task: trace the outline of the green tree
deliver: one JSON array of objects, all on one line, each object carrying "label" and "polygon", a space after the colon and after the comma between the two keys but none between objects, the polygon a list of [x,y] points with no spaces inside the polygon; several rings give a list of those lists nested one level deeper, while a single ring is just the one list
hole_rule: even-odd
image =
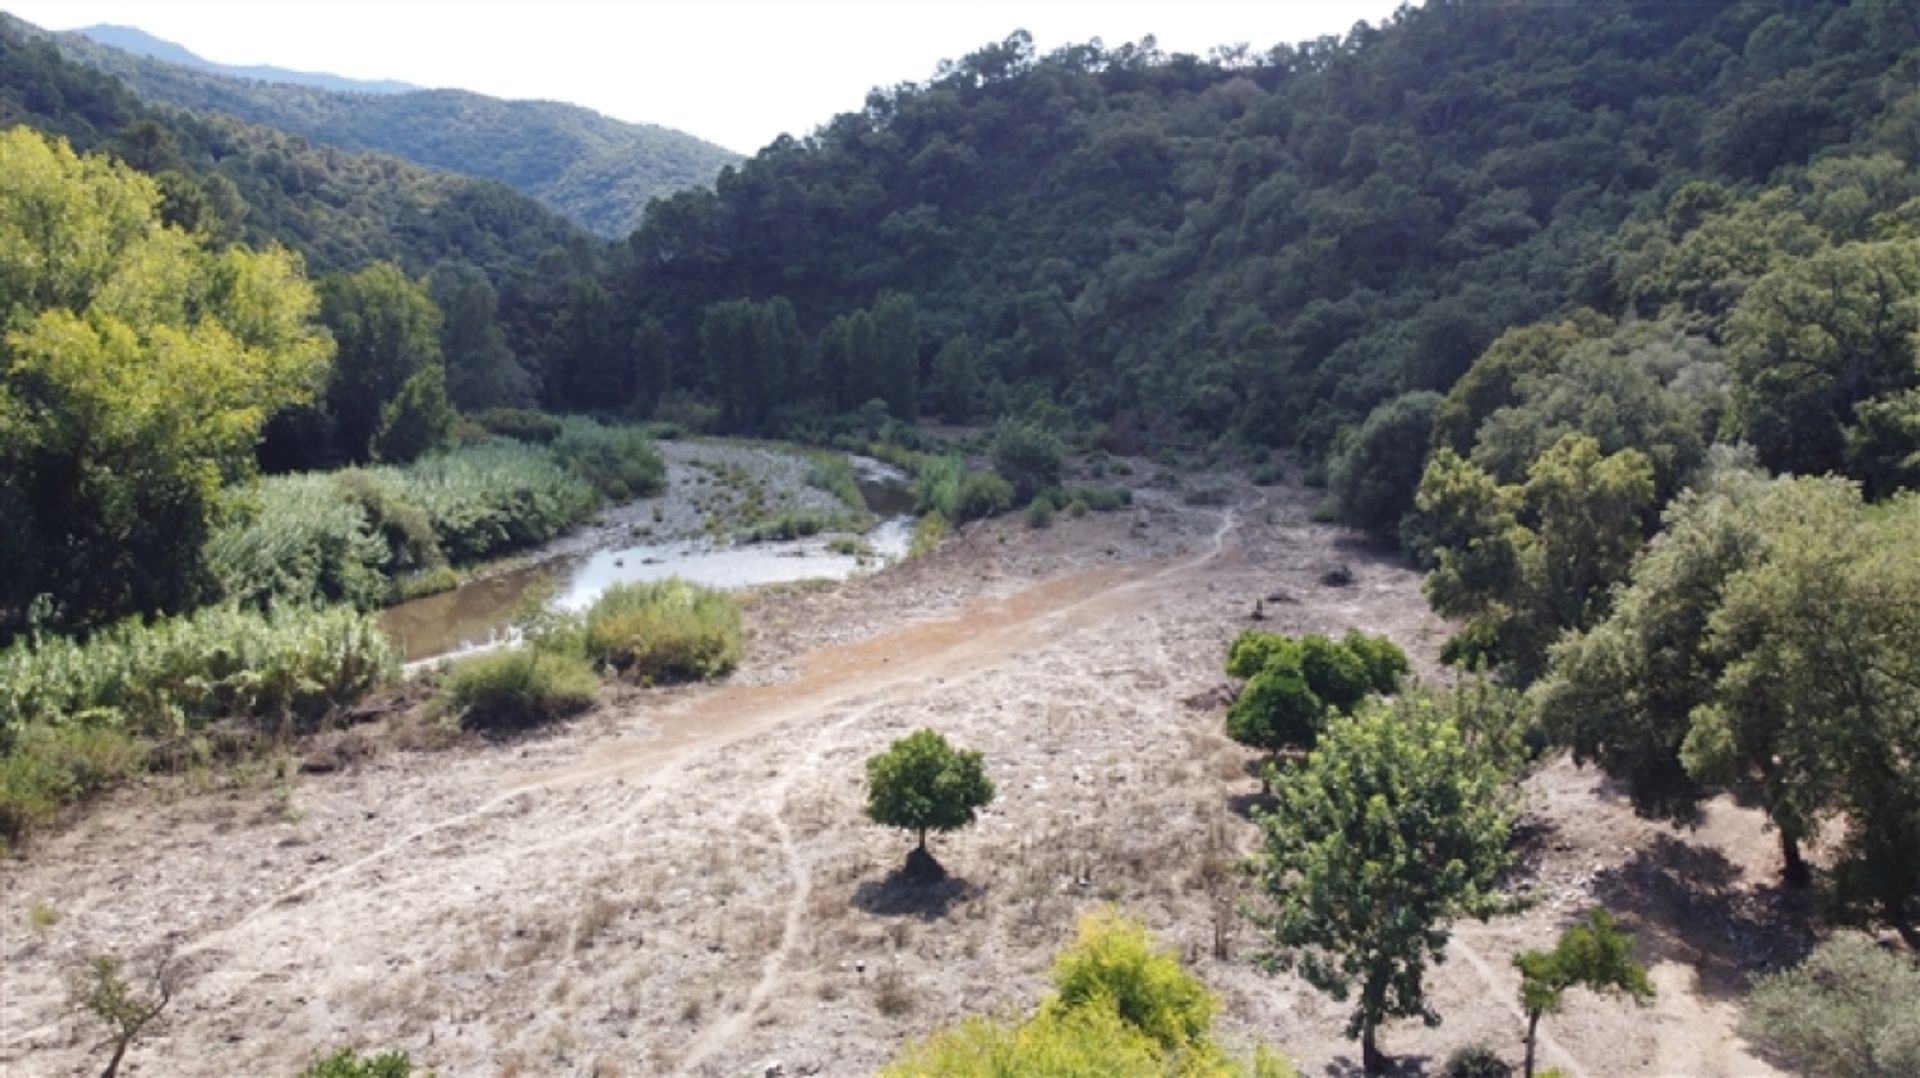
[{"label": "green tree", "polygon": [[886,751],[867,760],[868,787],[865,813],[873,822],[917,832],[917,850],[925,853],[927,832],[947,832],[972,824],[978,810],[991,802],[996,794],[992,783],[986,776],[981,752],[955,749],[937,731],[923,729],[893,742]]},{"label": "green tree", "polygon": [[1915,333],[1920,330],[1920,239],[1850,243],[1790,262],[1763,277],[1744,295],[1728,322],[1727,347],[1737,381],[1736,417],[1768,467],[1809,475],[1845,468],[1845,429],[1854,422],[1858,405],[1873,398],[1920,385],[1920,362],[1916,362]]},{"label": "green tree", "polygon": [[1620,992],[1642,1005],[1651,1002],[1656,993],[1644,967],[1632,959],[1633,940],[1606,910],[1593,910],[1584,922],[1566,928],[1552,951],[1527,951],[1513,957],[1513,963],[1523,976],[1518,998],[1527,1018],[1523,1074],[1528,1078],[1534,1074],[1537,1028],[1542,1015],[1559,1012],[1568,989],[1581,986],[1596,992]]},{"label": "green tree", "polygon": [[889,413],[896,418],[910,422],[917,420],[919,413],[920,343],[917,308],[911,296],[893,293],[881,296],[872,309],[877,395],[886,401]]},{"label": "green tree", "polygon": [[1443,448],[1430,461],[1415,499],[1415,513],[1402,530],[1434,564],[1423,586],[1436,612],[1468,620],[1466,628],[1446,646],[1448,660],[1498,662],[1523,685],[1538,676],[1549,646],[1566,630],[1588,627],[1606,611],[1610,586],[1624,577],[1643,536],[1643,520],[1652,508],[1655,492],[1652,466],[1643,454],[1630,448],[1605,457],[1591,436],[1569,433],[1532,463],[1522,486],[1501,485],[1482,469]]},{"label": "green tree", "polygon": [[938,379],[938,393],[942,420],[951,425],[965,425],[973,416],[974,398],[980,392],[975,347],[971,337],[964,334],[945,341],[935,360]]},{"label": "green tree", "polygon": [[551,405],[589,411],[621,411],[630,406],[638,389],[637,373],[616,329],[617,310],[613,295],[595,278],[581,272],[566,279],[563,302],[548,330],[546,352],[548,379],[544,394]]},{"label": "green tree", "polygon": [[440,341],[442,318],[426,289],[392,263],[378,262],[353,274],[326,278],[320,283],[320,317],[337,344],[337,357],[325,397],[335,422],[339,449],[349,460],[367,461],[384,410],[414,375],[429,367],[443,365]]},{"label": "green tree", "polygon": [[455,414],[449,401],[444,371],[438,364],[425,367],[409,378],[400,391],[382,410],[380,425],[372,440],[372,455],[381,462],[408,463],[447,445],[450,440]]},{"label": "green tree", "polygon": [[1868,507],[1851,484],[1836,479],[1765,479],[1735,474],[1669,508],[1663,533],[1637,567],[1609,619],[1555,648],[1549,676],[1535,689],[1543,720],[1555,737],[1625,780],[1641,810],[1685,818],[1713,786],[1733,786],[1758,800],[1779,832],[1787,877],[1797,883],[1810,877],[1800,849],[1829,815],[1843,814],[1850,823],[1837,872],[1843,896],[1873,899],[1893,924],[1907,922],[1920,875],[1907,851],[1920,844],[1920,769],[1912,765],[1920,734],[1920,563],[1911,537],[1920,529],[1920,496],[1906,495]]},{"label": "green tree", "polygon": [[1797,967],[1758,978],[1740,1019],[1741,1031],[1767,1048],[1791,1069],[1832,1078],[1903,1078],[1920,1072],[1920,968],[1907,956],[1894,953],[1862,935],[1848,933],[1825,942]]},{"label": "green tree", "polygon": [[1063,467],[1061,443],[1053,434],[1028,421],[1004,418],[996,427],[990,451],[995,470],[1012,485],[1015,501],[1026,501],[1059,485]]},{"label": "green tree", "polygon": [[316,301],[296,258],[281,251],[212,250],[159,218],[160,193],[151,181],[105,159],[77,156],[64,144],[18,128],[0,135],[0,311],[7,312],[0,354],[0,531],[8,553],[0,570],[0,637],[18,629],[37,595],[51,602],[50,627],[82,627],[125,614],[183,610],[206,595],[203,544],[219,516],[219,489],[252,473],[252,447],[268,414],[314,397],[332,346],[313,323]]},{"label": "green tree", "polygon": [[120,960],[110,956],[96,956],[90,960],[85,971],[74,975],[69,984],[70,1001],[75,1008],[86,1011],[108,1027],[113,1052],[100,1078],[113,1078],[134,1042],[171,1002],[177,985],[173,971],[164,966],[156,973],[150,991],[143,993],[137,991],[122,977]]},{"label": "green tree", "polygon": [[476,412],[491,408],[519,406],[531,403],[532,396],[526,373],[520,367],[498,322],[498,295],[483,273],[469,266],[433,275],[433,298],[443,314],[442,349],[446,373],[447,392],[451,402],[464,411]]},{"label": "green tree", "polygon": [[1351,440],[1338,452],[1329,466],[1329,484],[1342,522],[1384,537],[1394,537],[1402,517],[1411,509],[1433,432],[1434,417],[1443,399],[1435,392],[1419,391],[1400,395],[1374,409]]},{"label": "green tree", "polygon": [[1494,881],[1512,859],[1506,847],[1514,814],[1495,768],[1472,754],[1456,729],[1423,701],[1407,701],[1393,707],[1377,706],[1331,724],[1305,767],[1275,774],[1276,808],[1259,816],[1263,844],[1252,866],[1266,902],[1248,913],[1272,942],[1259,961],[1267,969],[1297,969],[1314,986],[1342,1000],[1358,988],[1346,1035],[1359,1037],[1366,1071],[1381,1074],[1388,1062],[1376,1043],[1379,1025],[1394,1017],[1419,1016],[1432,1025],[1440,1020],[1423,995],[1426,965],[1443,957],[1450,919],[1463,914],[1485,917],[1495,908]]}]

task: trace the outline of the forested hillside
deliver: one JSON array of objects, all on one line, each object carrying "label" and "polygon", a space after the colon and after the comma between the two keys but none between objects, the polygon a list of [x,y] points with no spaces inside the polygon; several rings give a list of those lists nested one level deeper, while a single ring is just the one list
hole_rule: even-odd
[{"label": "forested hillside", "polygon": [[[918,301],[922,390],[933,390],[936,350],[964,334],[977,346],[978,402],[1003,411],[1050,399],[1117,443],[1146,444],[1180,433],[1330,453],[1340,431],[1399,393],[1449,389],[1503,329],[1589,307],[1607,321],[1657,313],[1659,303],[1624,279],[1678,190],[1697,178],[1721,183],[1714,198],[1736,199],[1763,186],[1804,187],[1813,158],[1890,151],[1907,170],[1920,113],[1916,22],[1906,4],[1687,5],[1447,3],[1403,10],[1386,26],[1261,53],[1164,56],[1150,44],[1068,47],[1041,57],[1021,33],[944,66],[928,82],[877,92],[806,139],[776,142],[707,191],[687,191],[658,208],[631,241],[620,306],[660,319],[680,356],[698,355],[703,310],[731,299],[789,300],[805,335],[893,290]],[[832,370],[782,400],[832,412]],[[1744,278],[1700,285],[1726,298]]]},{"label": "forested hillside", "polygon": [[55,36],[67,56],[117,76],[144,98],[201,112],[226,114],[347,150],[383,152],[427,166],[503,182],[589,229],[607,236],[624,235],[639,225],[649,199],[710,184],[721,168],[738,160],[737,155],[686,133],[654,125],[624,123],[580,107],[551,101],[507,101],[459,90],[417,90],[405,93],[365,94],[237,77],[134,54],[93,41],[80,32]]}]

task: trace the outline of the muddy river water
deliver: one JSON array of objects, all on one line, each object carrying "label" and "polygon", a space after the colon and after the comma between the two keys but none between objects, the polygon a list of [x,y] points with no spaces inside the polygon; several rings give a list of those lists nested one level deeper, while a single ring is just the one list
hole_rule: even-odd
[{"label": "muddy river water", "polygon": [[913,528],[912,497],[901,474],[882,468],[865,470],[860,482],[861,494],[880,522],[862,537],[868,551],[858,555],[829,550],[833,536],[819,535],[795,540],[739,544],[696,539],[627,543],[617,539],[597,549],[580,551],[576,545],[546,556],[537,551],[525,566],[472,580],[452,590],[394,605],[381,614],[382,628],[401,645],[408,664],[495,646],[513,639],[515,622],[534,602],[565,611],[585,610],[612,584],[675,578],[728,590],[817,579],[842,579],[883,566],[907,553]]}]

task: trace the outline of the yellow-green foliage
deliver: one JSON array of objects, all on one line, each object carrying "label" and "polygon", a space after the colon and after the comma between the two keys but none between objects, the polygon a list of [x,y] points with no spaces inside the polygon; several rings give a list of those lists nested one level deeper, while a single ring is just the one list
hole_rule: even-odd
[{"label": "yellow-green foliage", "polygon": [[740,611],[735,601],[724,593],[676,579],[616,585],[606,590],[585,615],[585,646],[588,658],[650,682],[701,680],[723,676],[736,666],[744,652]]},{"label": "yellow-green foliage", "polygon": [[0,632],[36,595],[49,595],[55,624],[84,628],[129,613],[181,608],[201,598],[201,545],[214,521],[220,488],[250,473],[254,443],[266,418],[280,408],[312,399],[332,353],[332,341],[312,322],[317,303],[297,258],[279,250],[211,249],[197,236],[162,223],[160,191],[153,181],[103,156],[83,158],[23,127],[0,134],[0,319],[6,324],[0,371],[0,547]]},{"label": "yellow-green foliage", "polygon": [[937,510],[933,510],[920,517],[915,527],[908,551],[908,557],[918,557],[929,553],[936,549],[949,533],[950,528],[947,518]]},{"label": "yellow-green foliage", "polygon": [[1214,994],[1180,966],[1173,954],[1155,948],[1142,922],[1105,909],[1082,918],[1075,941],[1058,955],[1051,974],[1055,990],[1029,1019],[972,1017],[907,1047],[883,1073],[888,1078],[1063,1078],[1098,1075],[1104,1078],[1233,1078],[1294,1078],[1294,1070],[1283,1057],[1261,1047],[1246,1064],[1228,1057],[1211,1038],[1211,1021],[1219,1006]]},{"label": "yellow-green foliage", "polygon": [[496,652],[462,660],[454,666],[447,680],[447,702],[465,727],[497,731],[534,727],[590,708],[598,696],[600,681],[590,664],[576,653],[529,646]]},{"label": "yellow-green foliage", "polygon": [[844,454],[821,451],[809,453],[810,463],[806,481],[809,485],[834,494],[850,510],[862,513],[866,512],[866,502],[859,488],[857,477],[851,462]]},{"label": "yellow-green foliage", "polygon": [[133,619],[108,627],[82,643],[63,637],[28,638],[0,651],[0,837],[14,839],[65,804],[81,800],[138,771],[144,756],[144,739],[185,735],[218,718],[250,719],[271,733],[306,728],[395,675],[399,653],[370,617],[344,609],[285,608],[262,611],[215,607],[149,624]]}]

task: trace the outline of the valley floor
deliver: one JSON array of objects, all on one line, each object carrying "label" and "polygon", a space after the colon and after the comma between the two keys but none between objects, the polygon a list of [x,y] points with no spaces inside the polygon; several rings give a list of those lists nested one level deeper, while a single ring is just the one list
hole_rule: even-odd
[{"label": "valley floor", "polygon": [[[848,584],[769,595],[753,604],[748,665],[722,686],[610,694],[609,705],[560,731],[513,745],[380,752],[333,774],[299,776],[284,787],[169,797],[134,790],[0,870],[0,1073],[65,1076],[100,1064],[97,1028],[64,1008],[64,975],[91,954],[174,955],[184,987],[122,1073],[179,1075],[288,1074],[332,1047],[399,1048],[443,1075],[756,1075],[777,1059],[787,1074],[871,1074],[902,1044],[965,1013],[1030,1007],[1080,911],[1108,902],[1138,913],[1226,999],[1222,1028],[1236,1046],[1262,1039],[1296,1058],[1307,1076],[1358,1071],[1342,1007],[1293,978],[1255,971],[1256,935],[1232,913],[1239,883],[1230,862],[1253,846],[1251,756],[1221,734],[1223,651],[1261,597],[1270,629],[1338,633],[1355,626],[1393,636],[1430,676],[1444,631],[1403,562],[1308,520],[1312,491],[1240,487],[1232,507],[1200,510],[1147,491],[1134,509],[1027,530],[1015,517],[974,527],[932,555]],[[1661,994],[1650,1009],[1578,995],[1546,1024],[1542,1062],[1576,1075],[1769,1074],[1731,1030],[1746,974],[1791,960],[1805,944],[1803,911],[1772,890],[1773,846],[1754,813],[1720,802],[1691,834],[1641,822],[1600,776],[1558,760],[1528,781],[1527,872],[1541,901],[1524,914],[1464,926],[1430,983],[1445,1024],[1388,1026],[1382,1045],[1425,1072],[1458,1047],[1482,1041],[1517,1060],[1521,1030],[1512,953],[1550,944],[1559,924],[1602,900],[1639,933]],[[984,753],[1000,797],[974,828],[933,842],[952,879],[942,887],[908,886],[890,878],[912,840],[863,821],[863,760],[923,724]],[[38,901],[57,919],[37,928],[26,913]],[[1349,583],[1321,580],[1344,564]]]}]

